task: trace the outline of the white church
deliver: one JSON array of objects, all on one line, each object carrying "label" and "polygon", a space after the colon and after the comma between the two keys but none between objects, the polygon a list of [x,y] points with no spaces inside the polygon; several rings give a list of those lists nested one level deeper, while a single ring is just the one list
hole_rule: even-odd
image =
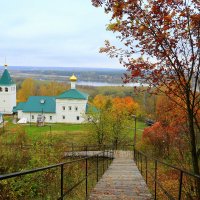
[{"label": "white church", "polygon": [[26,102],[19,102],[16,107],[16,85],[13,81],[7,69],[7,65],[5,65],[4,71],[0,80],[0,113],[7,114],[16,114],[18,119],[20,120],[24,119],[26,123],[27,122],[31,122],[35,123],[39,121],[37,120],[42,117],[48,123],[81,123],[85,121],[84,116],[88,107],[88,94],[82,92],[76,89],[76,85],[77,77],[73,75],[70,77],[71,85],[71,89],[64,92],[57,96],[30,96]]},{"label": "white church", "polygon": [[7,65],[5,63],[5,68],[3,73],[0,79],[0,113],[3,114],[12,114],[13,112],[13,107],[16,106],[16,85],[13,81],[7,69]]}]

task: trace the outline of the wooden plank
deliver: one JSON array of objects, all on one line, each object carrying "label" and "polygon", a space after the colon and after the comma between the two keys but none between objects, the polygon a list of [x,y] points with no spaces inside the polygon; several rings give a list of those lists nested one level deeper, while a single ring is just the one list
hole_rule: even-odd
[{"label": "wooden plank", "polygon": [[132,158],[132,152],[128,151],[116,151],[115,154],[115,158],[113,162],[100,180],[97,184],[96,186],[91,192],[89,199],[92,200],[148,200],[153,199],[142,176]]}]

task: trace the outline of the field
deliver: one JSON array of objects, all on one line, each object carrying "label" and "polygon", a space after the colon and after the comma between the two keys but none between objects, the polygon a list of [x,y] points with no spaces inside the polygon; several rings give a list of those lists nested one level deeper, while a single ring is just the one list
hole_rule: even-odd
[{"label": "field", "polygon": [[[45,124],[45,126],[41,127],[36,126],[34,123],[21,125],[15,124],[12,123],[12,118],[10,117],[5,117],[4,133],[2,129],[1,131],[2,133],[0,137],[1,141],[8,142],[14,142],[15,136],[14,138],[15,133],[19,132],[20,131],[24,131],[29,142],[34,143],[45,140],[46,139],[50,139],[52,143],[63,142],[70,144],[85,145],[83,144],[89,143],[87,138],[89,133],[88,129],[86,124],[65,124],[61,123],[51,124]],[[145,122],[137,121],[136,125],[136,129],[137,141],[141,140],[141,138],[143,130],[146,126]],[[135,131],[134,124],[134,122],[130,127],[128,127],[129,131],[129,135],[130,139],[133,139]]]}]

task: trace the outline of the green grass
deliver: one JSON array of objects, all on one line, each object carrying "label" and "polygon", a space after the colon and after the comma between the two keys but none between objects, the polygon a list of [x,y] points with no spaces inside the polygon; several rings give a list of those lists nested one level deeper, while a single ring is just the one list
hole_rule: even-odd
[{"label": "green grass", "polygon": [[23,125],[25,128],[26,132],[30,134],[31,135],[35,133],[51,132],[60,131],[68,131],[72,132],[77,131],[81,131],[85,130],[85,128],[84,124],[61,124],[57,123],[59,124],[46,124],[45,126],[41,127],[36,126],[36,124],[27,125]]},{"label": "green grass", "polygon": [[30,142],[30,143],[41,142],[39,141],[44,142],[47,138],[51,140],[53,142],[59,142],[57,141],[68,143],[81,143],[81,144],[85,142],[87,137],[87,130],[85,124],[67,124],[61,123],[49,124],[45,124],[45,126],[41,127],[37,127],[35,123],[29,124],[22,124],[24,125],[17,124],[13,124],[12,122],[12,118],[10,117],[6,117],[5,120],[6,121],[5,126],[5,133],[2,134],[1,139],[5,139],[5,137],[7,141],[12,141],[14,138],[15,133],[19,132],[19,130],[25,130],[27,137]]},{"label": "green grass", "polygon": [[[24,129],[28,137],[30,143],[40,142],[44,142],[49,139],[54,143],[60,142],[72,144],[73,143],[81,145],[88,143],[88,132],[87,128],[85,124],[67,124],[61,123],[49,124],[45,124],[45,126],[41,127],[37,127],[35,123],[21,125],[12,123],[12,118],[10,117],[6,117],[7,124],[6,124],[5,128],[8,133],[9,131],[9,135],[7,137],[7,141],[11,141],[15,138],[13,138],[13,133],[18,131],[16,130],[19,129]],[[141,141],[142,135],[144,128],[148,126],[144,123],[145,122],[140,121],[136,121],[136,128],[137,142]],[[129,126],[129,137],[131,141],[133,140],[135,131],[134,122]]]},{"label": "green grass", "polygon": [[60,140],[64,141],[67,143],[72,143],[80,141],[83,134],[84,136],[87,132],[84,124],[46,124],[46,125],[42,127],[38,127],[34,124],[30,125],[32,126],[25,126],[25,130],[29,137],[34,141],[38,141],[46,137],[51,137],[54,142]]},{"label": "green grass", "polygon": [[[142,135],[144,128],[148,127],[144,122],[140,121],[136,121],[136,136],[137,142],[141,140],[142,136]],[[134,138],[135,130],[134,123],[131,127],[132,130],[130,130],[129,135],[130,139],[133,139]]]}]

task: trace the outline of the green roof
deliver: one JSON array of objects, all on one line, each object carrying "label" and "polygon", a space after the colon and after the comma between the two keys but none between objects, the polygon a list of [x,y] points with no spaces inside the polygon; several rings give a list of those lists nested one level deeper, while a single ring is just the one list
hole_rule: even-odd
[{"label": "green roof", "polygon": [[86,113],[91,113],[89,112],[96,113],[100,111],[94,106],[90,104],[86,104]]},{"label": "green roof", "polygon": [[7,69],[5,67],[5,69],[0,80],[0,85],[13,85],[14,83],[11,77],[10,76],[10,75]]},{"label": "green roof", "polygon": [[64,92],[55,98],[60,99],[82,99],[87,100],[89,95],[85,93],[78,91],[80,90],[75,89],[72,89],[68,90]]},{"label": "green roof", "polygon": [[19,110],[23,110],[26,103],[27,102],[19,102],[16,107],[15,105],[13,108],[13,112],[17,112]]},{"label": "green roof", "polygon": [[23,112],[31,112],[48,113],[55,113],[56,111],[56,106],[55,97],[43,96],[30,96],[28,100],[23,107]]}]

